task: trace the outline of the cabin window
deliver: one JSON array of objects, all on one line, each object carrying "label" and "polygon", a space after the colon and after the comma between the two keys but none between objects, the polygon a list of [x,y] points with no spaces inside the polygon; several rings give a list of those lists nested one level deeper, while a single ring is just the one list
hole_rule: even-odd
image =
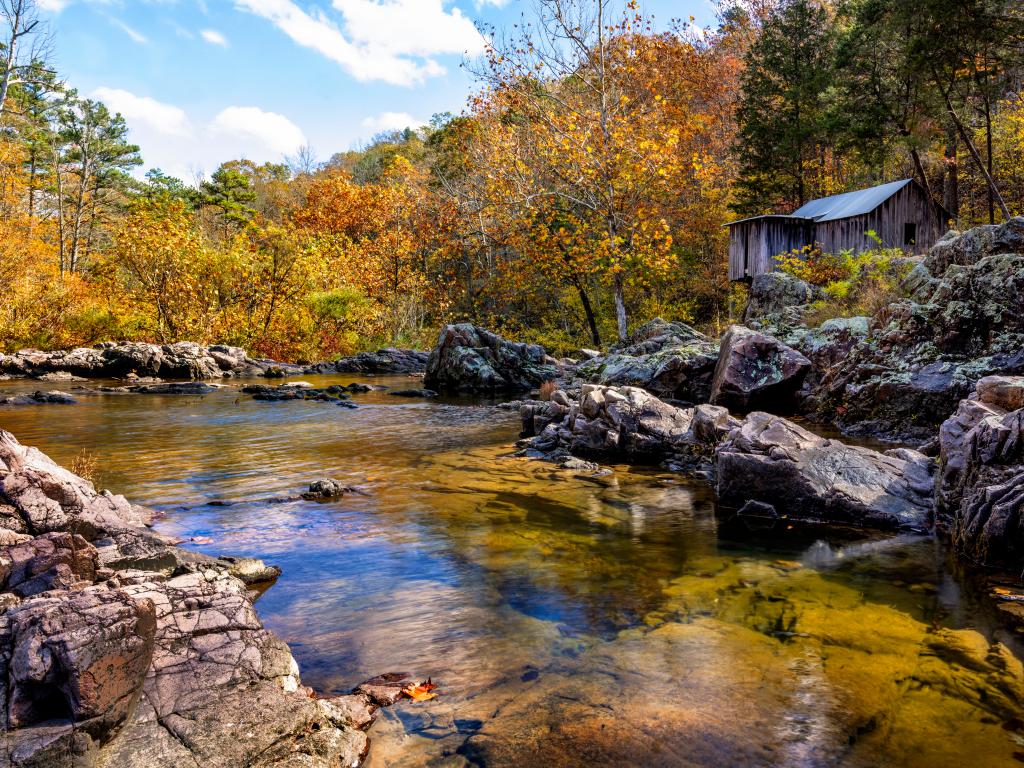
[{"label": "cabin window", "polygon": [[905,223],[904,228],[903,245],[908,246],[916,244],[917,235],[916,234],[916,223]]}]

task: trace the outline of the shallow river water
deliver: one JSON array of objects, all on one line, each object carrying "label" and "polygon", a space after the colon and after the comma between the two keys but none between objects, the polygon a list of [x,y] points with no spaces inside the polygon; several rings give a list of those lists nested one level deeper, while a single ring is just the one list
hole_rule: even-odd
[{"label": "shallow river water", "polygon": [[[157,527],[206,553],[252,555],[283,567],[283,576],[257,603],[265,623],[291,644],[306,683],[325,693],[339,693],[376,674],[397,670],[435,679],[442,695],[428,703],[403,702],[383,712],[371,731],[370,766],[1007,766],[1024,764],[1024,689],[1019,647],[933,541],[917,538],[854,540],[792,534],[769,544],[720,532],[708,485],[677,474],[625,467],[597,479],[507,456],[519,430],[516,414],[473,402],[404,400],[378,392],[356,395],[357,411],[317,402],[257,403],[230,386],[206,397],[115,395],[83,397],[78,405],[4,408],[0,425],[65,464],[86,448],[99,459],[99,484],[165,513]],[[296,494],[319,477],[332,477],[363,489],[337,503],[275,502],[272,497]],[[401,387],[417,386],[407,378],[346,377],[308,377],[316,386],[361,380]],[[7,381],[5,391],[39,388]]]}]

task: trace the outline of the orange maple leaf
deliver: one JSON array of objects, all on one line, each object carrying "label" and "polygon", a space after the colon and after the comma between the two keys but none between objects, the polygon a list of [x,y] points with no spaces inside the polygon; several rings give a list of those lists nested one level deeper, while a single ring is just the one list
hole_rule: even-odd
[{"label": "orange maple leaf", "polygon": [[438,696],[438,693],[433,692],[437,687],[435,683],[434,685],[429,677],[426,683],[412,684],[406,686],[402,689],[402,693],[414,701],[419,702],[428,701]]}]

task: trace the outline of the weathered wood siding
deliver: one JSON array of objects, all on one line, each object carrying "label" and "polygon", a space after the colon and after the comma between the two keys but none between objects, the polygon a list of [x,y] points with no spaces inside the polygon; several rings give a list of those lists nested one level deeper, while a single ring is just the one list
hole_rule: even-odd
[{"label": "weathered wood siding", "polygon": [[804,246],[812,241],[812,223],[795,221],[785,217],[768,217],[758,218],[732,225],[730,229],[729,260],[729,280],[745,279],[775,270],[775,256]]},{"label": "weathered wood siding", "polygon": [[[947,231],[946,212],[929,200],[920,184],[910,183],[898,191],[869,213],[832,221],[814,222],[781,216],[765,216],[730,224],[729,262],[729,280],[747,279],[776,269],[776,255],[817,242],[825,252],[837,253],[844,250],[859,252],[876,246],[866,233],[873,230],[880,238],[885,248],[902,248],[916,254],[926,253]],[[905,227],[908,223],[916,226],[916,237],[912,244],[904,243]]]},{"label": "weathered wood siding", "polygon": [[[909,184],[869,213],[859,216],[817,223],[814,232],[815,241],[827,252],[836,253],[847,249],[858,252],[875,247],[875,242],[865,234],[873,230],[880,238],[884,248],[904,248],[909,252],[920,254],[926,253],[947,230],[947,223],[940,208],[930,202],[921,188],[916,184]],[[916,237],[914,243],[909,245],[904,243],[904,228],[906,224],[916,224]]]}]

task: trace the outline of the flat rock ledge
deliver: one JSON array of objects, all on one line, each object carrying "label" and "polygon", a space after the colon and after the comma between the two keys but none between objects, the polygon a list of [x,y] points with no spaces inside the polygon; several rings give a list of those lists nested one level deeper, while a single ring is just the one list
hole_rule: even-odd
[{"label": "flat rock ledge", "polygon": [[102,491],[0,430],[0,672],[0,721],[3,727],[0,766],[138,768],[331,767],[359,765],[369,748],[364,730],[372,722],[377,705],[364,693],[319,700],[301,683],[298,667],[286,644],[264,628],[253,606],[253,585],[274,578],[277,571],[249,558],[214,558],[182,550],[147,528],[153,514],[117,495]]}]

